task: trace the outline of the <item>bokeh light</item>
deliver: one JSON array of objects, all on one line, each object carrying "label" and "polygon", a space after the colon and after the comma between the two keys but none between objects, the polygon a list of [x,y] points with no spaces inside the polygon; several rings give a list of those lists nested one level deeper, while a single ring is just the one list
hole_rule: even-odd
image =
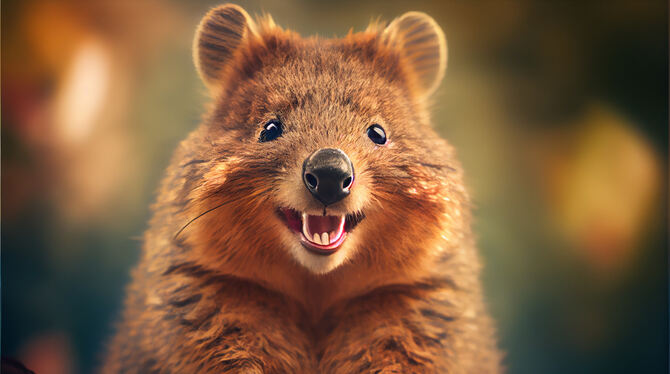
[{"label": "bokeh light", "polygon": [[[463,163],[474,206],[475,230],[485,266],[483,276],[488,304],[499,326],[500,344],[510,373],[665,373],[668,360],[667,160],[668,120],[668,4],[661,0],[594,2],[538,1],[473,2],[425,0],[407,1],[250,1],[237,2],[251,13],[269,12],[279,24],[306,35],[343,36],[352,28],[360,31],[376,16],[387,20],[413,9],[431,14],[446,31],[450,54],[447,75],[433,102],[433,121],[440,134],[454,144]],[[141,1],[28,0],[2,2],[2,356],[16,357],[40,373],[88,373],[94,369],[118,314],[131,267],[135,264],[156,188],[175,146],[199,123],[206,96],[191,61],[191,42],[197,22],[216,1]]]}]

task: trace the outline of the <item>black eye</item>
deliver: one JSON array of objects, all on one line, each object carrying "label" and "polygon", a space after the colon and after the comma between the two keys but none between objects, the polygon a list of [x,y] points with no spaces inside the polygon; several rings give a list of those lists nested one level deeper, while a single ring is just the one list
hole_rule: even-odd
[{"label": "black eye", "polygon": [[279,120],[275,119],[270,121],[266,124],[264,128],[261,132],[259,138],[259,142],[265,142],[274,140],[282,135],[283,131],[283,125]]},{"label": "black eye", "polygon": [[384,130],[381,126],[377,124],[374,124],[367,128],[367,134],[370,139],[371,140],[375,143],[379,145],[383,145],[386,144],[387,140],[386,134]]}]

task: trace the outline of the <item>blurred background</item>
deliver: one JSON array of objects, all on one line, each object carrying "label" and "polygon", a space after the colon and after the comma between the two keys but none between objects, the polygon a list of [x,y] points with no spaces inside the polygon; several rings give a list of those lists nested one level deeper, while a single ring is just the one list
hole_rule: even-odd
[{"label": "blurred background", "polygon": [[[475,206],[475,229],[485,266],[484,279],[489,307],[499,326],[500,341],[509,373],[667,373],[668,357],[667,193],[668,147],[668,4],[661,0],[591,2],[553,1],[322,1],[288,0],[263,2],[237,1],[251,13],[270,12],[278,24],[306,35],[343,36],[351,27],[361,31],[374,16],[389,20],[409,10],[421,10],[433,16],[444,29],[450,45],[448,74],[435,99],[434,122],[440,133],[458,148]],[[93,371],[119,312],[130,269],[138,259],[140,241],[159,180],[178,141],[198,124],[206,97],[191,60],[191,42],[197,22],[216,1],[120,1],[6,0],[2,2],[2,356],[16,357],[39,374],[86,373]]]}]

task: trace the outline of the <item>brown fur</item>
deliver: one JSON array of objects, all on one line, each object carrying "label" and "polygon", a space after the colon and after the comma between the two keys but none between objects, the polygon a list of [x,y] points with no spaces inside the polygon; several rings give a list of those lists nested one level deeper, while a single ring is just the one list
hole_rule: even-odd
[{"label": "brown fur", "polygon": [[[441,31],[428,16],[411,12],[384,28],[374,25],[367,30],[338,39],[304,38],[275,26],[269,16],[255,23],[240,7],[225,5],[210,12],[204,19],[195,42],[195,63],[214,99],[205,121],[179,146],[161,188],[139,266],[134,271],[123,318],[103,366],[103,373],[210,373],[229,372],[260,373],[499,373],[500,355],[495,347],[494,330],[483,304],[479,277],[480,267],[470,229],[470,207],[453,149],[430,128],[426,99],[441,79],[446,61],[446,47]],[[356,168],[356,182],[349,197],[327,208],[330,213],[361,212],[367,217],[353,230],[335,255],[324,257],[307,253],[277,216],[277,207],[289,207],[302,211],[324,210],[305,190],[300,175],[302,162],[312,151],[325,147],[338,147],[348,154]],[[258,143],[258,135],[266,121],[279,116],[286,126],[283,136],[272,142]],[[384,147],[375,146],[364,133],[373,122],[384,126],[390,142]],[[422,58],[406,51],[417,46],[411,35],[426,34],[431,52]]]}]

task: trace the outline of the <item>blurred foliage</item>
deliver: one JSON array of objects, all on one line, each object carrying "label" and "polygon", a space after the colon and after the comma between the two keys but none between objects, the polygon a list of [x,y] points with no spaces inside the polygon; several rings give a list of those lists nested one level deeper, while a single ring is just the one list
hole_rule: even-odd
[{"label": "blurred foliage", "polygon": [[[449,42],[449,72],[434,101],[434,122],[439,132],[458,148],[475,205],[475,228],[485,265],[484,278],[489,306],[498,322],[509,373],[653,373],[666,371],[668,350],[667,268],[668,2],[653,0],[596,2],[538,1],[316,1],[296,0],[263,2],[239,1],[251,13],[270,12],[278,24],[306,35],[342,36],[351,28],[361,30],[375,17],[389,20],[411,9],[430,13],[444,29]],[[2,2],[2,354],[17,357],[39,373],[90,372],[95,366],[120,307],[129,272],[139,255],[139,237],[145,228],[154,191],[175,146],[199,121],[206,95],[192,65],[190,47],[195,26],[214,1],[96,1],[16,0]]]}]

